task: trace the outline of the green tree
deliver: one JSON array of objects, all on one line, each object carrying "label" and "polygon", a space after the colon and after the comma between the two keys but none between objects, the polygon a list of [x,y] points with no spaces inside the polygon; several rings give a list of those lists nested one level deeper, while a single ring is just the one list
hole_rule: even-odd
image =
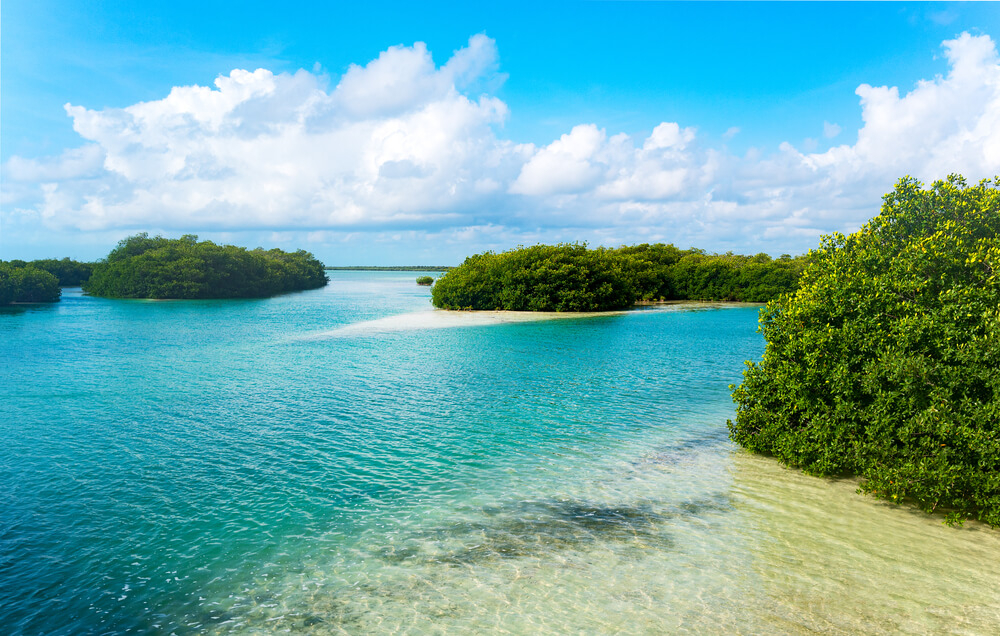
[{"label": "green tree", "polygon": [[527,311],[599,311],[625,308],[639,301],[670,300],[718,300],[764,302],[796,289],[806,258],[773,261],[765,254],[751,257],[732,254],[710,255],[699,249],[681,250],[672,245],[647,244],[590,250],[584,245],[566,244],[554,246],[540,245],[498,253],[488,252],[472,256],[438,280],[432,293],[434,305],[442,308],[501,309]]},{"label": "green tree", "polygon": [[729,425],[732,439],[749,450],[768,454],[815,475],[861,475],[863,491],[894,501],[912,501],[925,511],[945,510],[949,524],[970,517],[1000,526],[1000,261],[1000,179],[971,186],[955,175],[924,190],[918,181],[905,177],[884,199],[881,213],[855,234],[825,236],[801,278],[799,291],[771,302],[761,314],[761,330],[767,342],[762,362],[748,364],[742,384],[733,390],[738,416]]},{"label": "green tree", "polygon": [[84,285],[84,290],[93,295],[123,298],[233,298],[264,297],[286,292],[323,287],[328,281],[321,263],[310,254],[301,250],[291,253],[276,249],[266,251],[260,248],[251,251],[235,246],[221,246],[208,241],[199,242],[196,235],[185,235],[179,239],[152,238],[143,233],[121,241],[106,259],[94,265],[90,279]]},{"label": "green tree", "polygon": [[44,259],[32,261],[30,265],[48,272],[56,276],[60,287],[74,287],[79,286],[89,278],[91,272],[92,264],[72,260],[68,258],[61,259]]},{"label": "green tree", "polygon": [[493,309],[523,311],[600,311],[623,308],[635,303],[635,290],[624,268],[624,258],[607,249],[588,250],[584,244],[565,244],[553,246],[538,245],[497,254],[489,252],[469,257],[458,267],[438,279],[432,291],[432,301],[435,306],[448,309]]},{"label": "green tree", "polygon": [[16,284],[12,275],[13,271],[13,267],[6,263],[0,262],[0,306],[11,304],[14,300],[16,295]]},{"label": "green tree", "polygon": [[34,303],[41,302],[54,302],[60,299],[61,291],[56,277],[50,273],[26,263],[22,266],[15,266],[13,262],[9,263],[0,262],[0,306],[14,302]]}]

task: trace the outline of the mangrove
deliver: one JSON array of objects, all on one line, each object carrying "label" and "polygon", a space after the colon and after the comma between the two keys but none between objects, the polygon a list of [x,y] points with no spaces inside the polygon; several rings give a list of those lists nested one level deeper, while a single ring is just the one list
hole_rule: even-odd
[{"label": "mangrove", "polygon": [[0,306],[16,303],[29,303],[56,302],[61,298],[61,290],[57,277],[49,272],[23,261],[12,261],[8,262],[0,261]]},{"label": "mangrove", "polygon": [[437,307],[447,309],[590,312],[623,309],[640,302],[676,300],[705,300],[765,302],[795,290],[808,258],[785,255],[773,260],[769,255],[708,254],[697,248],[684,250],[669,244],[647,244],[609,248],[588,249],[584,243],[521,247],[501,253],[487,252],[468,257],[460,266],[446,273],[434,283],[431,302]]},{"label": "mangrove", "polygon": [[91,276],[83,285],[84,291],[91,295],[118,298],[191,299],[258,298],[289,292],[324,287],[328,282],[322,263],[305,251],[286,252],[279,249],[266,250],[258,248],[252,250],[230,245],[218,245],[210,241],[198,241],[196,235],[185,235],[178,239],[168,239],[161,236],[151,237],[145,232],[124,239],[102,260],[94,264]]},{"label": "mangrove", "polygon": [[76,261],[67,257],[60,259],[41,259],[32,261],[28,264],[52,274],[57,278],[59,287],[78,287],[88,280],[92,271],[93,263]]},{"label": "mangrove", "polygon": [[852,235],[833,234],[823,237],[802,277],[797,292],[768,303],[759,321],[767,345],[761,362],[748,362],[740,385],[732,387],[738,413],[728,424],[731,438],[746,449],[776,457],[783,463],[820,476],[859,476],[861,491],[894,502],[910,502],[927,512],[944,512],[948,525],[972,518],[1000,527],[1000,177],[971,186],[954,174],[926,189],[915,179],[904,177],[884,199],[880,214]]}]

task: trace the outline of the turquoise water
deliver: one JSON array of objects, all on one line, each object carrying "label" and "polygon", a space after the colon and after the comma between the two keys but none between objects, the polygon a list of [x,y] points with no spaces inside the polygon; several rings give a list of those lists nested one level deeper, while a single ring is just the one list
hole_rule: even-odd
[{"label": "turquoise water", "polygon": [[734,412],[726,385],[739,380],[743,360],[761,356],[755,307],[646,310],[610,316],[489,325],[493,318],[440,323],[411,272],[334,272],[326,289],[252,301],[117,301],[86,297],[70,289],[56,305],[17,308],[0,314],[0,631],[13,634],[214,633],[794,633],[994,632],[1000,621],[999,533],[977,526],[952,531],[934,519],[854,495],[854,483],[816,480],[737,451],[726,439],[725,420]]}]

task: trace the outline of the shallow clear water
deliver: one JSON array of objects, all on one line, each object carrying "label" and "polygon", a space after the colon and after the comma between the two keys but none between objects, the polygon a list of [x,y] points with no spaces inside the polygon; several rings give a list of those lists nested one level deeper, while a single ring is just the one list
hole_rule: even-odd
[{"label": "shallow clear water", "polygon": [[67,292],[61,304],[4,310],[0,321],[0,632],[17,634],[162,633],[734,633],[996,633],[1000,624],[1000,532],[977,526],[951,530],[932,518],[854,494],[855,484],[814,479],[738,451],[726,440],[725,421],[734,411],[726,388],[763,349],[753,308],[635,311],[624,315],[510,324],[436,322],[428,311],[428,289],[415,286],[413,273],[337,272],[326,289],[256,301],[112,301]]}]

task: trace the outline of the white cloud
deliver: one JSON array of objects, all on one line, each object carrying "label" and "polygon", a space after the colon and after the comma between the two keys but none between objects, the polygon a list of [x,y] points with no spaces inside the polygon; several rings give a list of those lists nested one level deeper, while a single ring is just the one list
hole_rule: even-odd
[{"label": "white cloud", "polygon": [[[815,138],[798,148],[785,142],[772,154],[752,149],[742,157],[702,144],[694,128],[667,121],[643,135],[614,134],[592,123],[579,125],[545,146],[514,144],[498,133],[508,114],[506,104],[488,94],[469,96],[473,89],[500,80],[495,42],[479,34],[440,67],[423,44],[392,47],[364,66],[352,65],[331,90],[324,76],[304,71],[276,75],[267,70],[235,70],[208,86],[177,87],[162,99],[118,109],[93,110],[68,104],[66,110],[86,144],[44,161],[13,158],[3,166],[6,236],[30,224],[61,232],[159,228],[168,231],[276,231],[336,245],[378,237],[387,244],[433,236],[453,242],[468,239],[468,250],[544,240],[638,241],[661,240],[716,249],[803,251],[823,232],[852,229],[877,212],[880,196],[904,173],[930,181],[958,171],[973,179],[1000,174],[1000,60],[990,37],[964,34],[943,44],[950,68],[946,76],[921,81],[903,96],[897,87],[858,86],[863,122],[855,143],[815,153]],[[837,138],[842,127],[823,121],[824,138]],[[729,140],[740,131],[733,126],[722,137]]]},{"label": "white cloud", "polygon": [[952,68],[947,76],[919,82],[909,94],[900,97],[897,87],[873,87],[863,83],[856,91],[861,100],[864,127],[859,131],[857,145],[837,147],[811,159],[816,165],[835,170],[841,180],[872,172],[879,175],[909,174],[925,180],[940,178],[954,171],[975,178],[993,176],[1000,170],[1000,63],[994,43],[988,36],[974,36],[964,33],[956,39],[944,42],[945,54]]},{"label": "white cloud", "polygon": [[[877,212],[881,196],[902,176],[910,174],[928,182],[958,171],[973,180],[1000,174],[1000,62],[990,37],[964,35],[943,44],[952,69],[947,76],[917,83],[914,89],[900,98],[898,88],[859,86],[864,126],[858,133],[858,142],[817,153],[815,139],[803,141],[804,151],[784,142],[771,156],[753,152],[742,158],[698,147],[693,131],[660,156],[647,151],[660,145],[655,139],[677,139],[678,125],[665,123],[638,149],[630,138],[611,137],[588,155],[588,161],[605,167],[600,178],[572,196],[549,197],[545,208],[575,209],[581,225],[667,227],[678,242],[744,249],[751,245],[793,246],[798,250],[808,249],[820,233],[853,230]],[[550,152],[558,142],[537,152],[525,169]],[[828,138],[840,133],[839,127],[825,122],[824,131]],[[553,170],[570,162],[551,161]],[[550,194],[538,185],[533,193]],[[634,240],[643,238],[643,232],[633,232]]]},{"label": "white cloud", "polygon": [[691,170],[699,170],[692,164],[696,156],[685,151],[696,136],[692,128],[681,129],[678,124],[665,122],[657,126],[637,149],[631,137],[621,134],[608,138],[605,131],[592,124],[577,126],[568,134],[536,152],[524,166],[510,189],[511,193],[538,196],[585,193],[599,200],[642,200],[667,198],[679,194],[687,183]]},{"label": "white cloud", "polygon": [[684,149],[695,137],[695,133],[694,129],[690,128],[681,129],[677,123],[667,123],[665,122],[655,127],[651,134],[645,141],[643,146],[644,150],[673,149],[680,151]]},{"label": "white cloud", "polygon": [[76,131],[91,143],[76,154],[104,159],[100,180],[75,181],[63,166],[74,162],[73,155],[46,164],[14,158],[5,167],[5,179],[32,179],[53,185],[40,190],[36,209],[49,226],[88,230],[149,225],[171,228],[330,227],[433,223],[452,217],[455,209],[469,206],[497,189],[497,179],[508,181],[520,166],[520,147],[497,138],[492,129],[508,116],[505,104],[487,95],[474,100],[460,93],[457,87],[495,67],[496,47],[486,36],[476,36],[445,65],[437,69],[423,44],[391,48],[365,67],[352,66],[332,91],[323,90],[322,78],[305,71],[276,75],[267,70],[236,70],[215,80],[215,88],[196,86],[174,88],[165,99],[98,111],[67,104]]},{"label": "white cloud", "polygon": [[100,146],[94,144],[66,150],[57,158],[46,160],[24,159],[17,156],[12,157],[6,164],[5,177],[16,182],[40,182],[61,181],[96,176],[101,170],[104,154]]},{"label": "white cloud", "polygon": [[337,86],[332,96],[338,110],[361,118],[396,115],[412,111],[434,101],[446,99],[451,94],[496,68],[497,54],[495,43],[483,34],[470,38],[468,47],[455,52],[452,57],[442,68],[438,69],[424,43],[418,42],[413,47],[397,46],[391,47],[365,66],[351,65]]},{"label": "white cloud", "polygon": [[544,195],[581,192],[592,188],[606,169],[598,155],[605,146],[606,137],[604,131],[598,129],[596,125],[588,124],[574,127],[571,131],[538,152],[525,164],[510,189],[512,193],[530,195]]}]

